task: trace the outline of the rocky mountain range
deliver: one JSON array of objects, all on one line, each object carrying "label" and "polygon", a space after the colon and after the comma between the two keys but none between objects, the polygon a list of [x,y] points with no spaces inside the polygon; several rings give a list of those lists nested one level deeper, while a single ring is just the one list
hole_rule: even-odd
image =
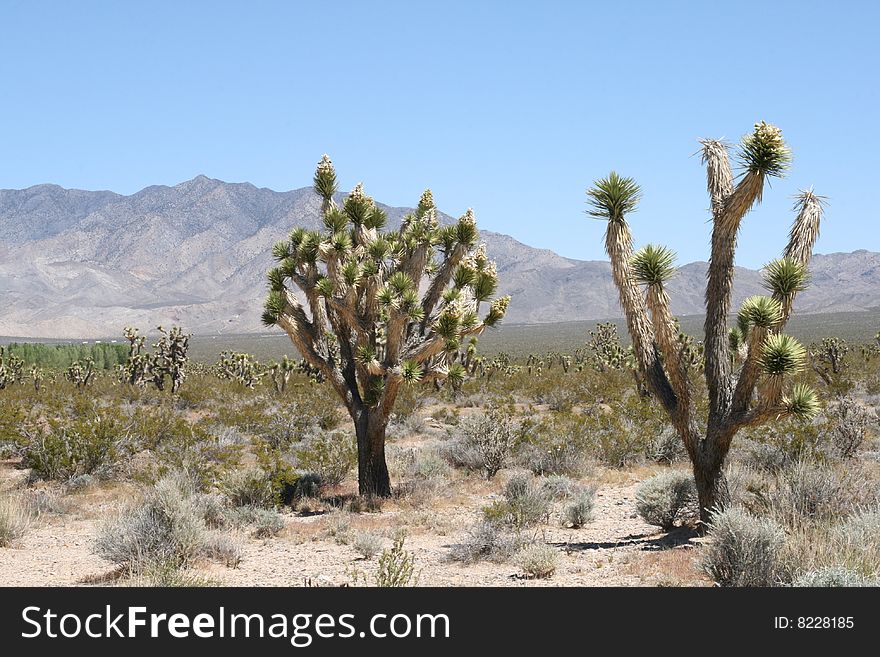
[{"label": "rocky mountain range", "polygon": [[[315,228],[320,225],[318,203],[310,188],[278,192],[244,183],[229,183],[200,176],[175,186],[152,186],[128,196],[106,191],[71,190],[47,183],[20,190],[0,190],[0,336],[47,338],[94,338],[120,335],[126,324],[149,330],[159,324],[178,324],[198,334],[263,332],[259,317],[265,293],[264,275],[271,265],[270,246],[297,224]],[[498,265],[501,292],[513,295],[507,323],[544,323],[573,320],[614,318],[620,315],[608,262],[567,259],[548,250],[532,248],[505,234],[483,231],[481,236]],[[802,313],[859,311],[880,307],[880,253],[861,251],[814,256],[812,267],[813,286],[798,298],[797,311]],[[674,310],[678,315],[703,313],[706,262],[684,265],[669,286]],[[762,291],[759,271],[737,268],[734,303]],[[409,209],[386,207],[390,226],[397,226]]]}]

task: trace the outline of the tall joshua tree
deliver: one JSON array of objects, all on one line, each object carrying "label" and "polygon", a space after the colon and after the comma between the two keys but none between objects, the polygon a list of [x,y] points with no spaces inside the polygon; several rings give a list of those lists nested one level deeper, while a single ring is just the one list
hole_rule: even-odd
[{"label": "tall joshua tree", "polygon": [[[384,231],[386,216],[358,184],[339,208],[333,199],[338,187],[335,169],[326,154],[317,166],[313,188],[322,201],[323,232],[296,228],[272,249],[278,266],[268,272],[270,291],[264,308],[263,323],[283,328],[306,361],[319,371],[342,399],[355,425],[359,459],[359,490],[362,495],[388,496],[392,492],[385,457],[385,432],[401,383],[446,380],[456,384],[467,375],[463,365],[453,361],[464,339],[499,323],[506,311],[510,297],[491,299],[497,288],[496,269],[482,245],[477,248],[478,229],[471,209],[453,225],[440,225],[430,189],[423,193],[415,211],[405,217],[399,230]],[[304,304],[293,294],[294,287],[302,292]],[[488,302],[486,314],[480,319],[481,305]]]},{"label": "tall joshua tree", "polygon": [[722,469],[736,431],[787,416],[808,419],[818,411],[816,393],[804,384],[788,385],[787,379],[805,366],[806,351],[797,341],[782,332],[790,316],[796,294],[806,287],[808,265],[823,213],[822,200],[810,190],[800,193],[795,204],[796,215],[783,256],[764,267],[764,284],[770,295],[747,298],[739,312],[737,326],[728,330],[737,236],[742,219],[761,198],[767,178],[783,175],[792,159],[777,127],[761,122],[742,141],[738,151],[742,174],[735,183],[727,144],[716,140],[702,140],[702,159],[706,167],[713,226],[707,284],[704,353],[709,406],[707,418],[697,418],[684,343],[679,338],[665,285],[674,272],[675,253],[664,247],[648,245],[635,253],[626,215],[636,210],[641,192],[635,180],[612,173],[588,190],[589,214],[607,221],[605,245],[631,337],[636,362],[655,397],[660,401],[681,437],[693,466],[699,499],[701,520],[706,523],[713,508],[726,506],[730,496]]}]

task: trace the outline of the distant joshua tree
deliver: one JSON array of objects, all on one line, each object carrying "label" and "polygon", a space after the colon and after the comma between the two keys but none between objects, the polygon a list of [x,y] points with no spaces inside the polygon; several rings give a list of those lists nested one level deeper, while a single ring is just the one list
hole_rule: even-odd
[{"label": "distant joshua tree", "polygon": [[[270,291],[264,308],[263,323],[283,328],[306,361],[320,371],[342,399],[354,423],[357,436],[359,463],[359,492],[366,496],[390,496],[391,490],[385,455],[385,431],[401,384],[407,382],[447,380],[456,385],[468,374],[463,364],[454,360],[465,339],[499,323],[508,308],[509,296],[490,301],[497,288],[496,269],[482,245],[477,247],[478,230],[471,210],[452,225],[441,226],[431,192],[424,192],[415,211],[405,217],[399,230],[383,231],[387,216],[357,184],[339,209],[333,199],[337,189],[336,171],[326,155],[318,165],[313,186],[322,203],[323,232],[296,228],[287,239],[276,244],[272,252],[279,265],[268,272]],[[294,287],[303,292],[305,307],[293,293]],[[487,302],[489,310],[480,318],[481,306]]]},{"label": "distant joshua tree", "polygon": [[[626,215],[636,210],[641,192],[635,180],[612,173],[588,190],[589,214],[607,221],[605,243],[638,365],[654,396],[660,401],[682,439],[691,461],[698,491],[701,521],[708,522],[712,509],[729,504],[729,491],[722,469],[734,435],[741,429],[788,416],[810,419],[819,409],[816,393],[804,384],[786,385],[786,378],[804,369],[807,352],[801,344],[782,332],[790,316],[796,294],[807,286],[807,269],[823,212],[822,200],[810,190],[800,193],[795,204],[796,216],[783,257],[768,264],[764,270],[765,286],[771,295],[747,298],[740,310],[737,333],[729,334],[727,322],[731,301],[737,235],[742,219],[761,198],[767,178],[783,175],[790,162],[790,152],[779,129],[762,121],[742,141],[738,153],[743,172],[735,184],[727,144],[716,140],[702,140],[702,159],[706,166],[713,225],[707,287],[704,352],[704,371],[709,397],[708,418],[698,420],[684,346],[680,340],[664,283],[674,274],[674,253],[665,247],[649,245],[635,253]],[[744,353],[739,366],[731,351],[742,344]]]}]

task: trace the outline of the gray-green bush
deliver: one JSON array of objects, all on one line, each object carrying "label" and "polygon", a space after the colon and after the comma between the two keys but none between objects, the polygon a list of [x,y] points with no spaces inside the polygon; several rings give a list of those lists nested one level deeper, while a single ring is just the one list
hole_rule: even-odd
[{"label": "gray-green bush", "polygon": [[680,521],[694,514],[697,497],[696,489],[693,478],[689,473],[674,471],[668,471],[655,476],[641,483],[636,490],[636,509],[640,516],[649,524],[659,526],[665,530],[671,530],[675,525],[676,521]]},{"label": "gray-green bush", "polygon": [[785,534],[781,527],[771,519],[757,517],[740,508],[733,507],[712,514],[708,534],[709,541],[702,557],[702,568],[719,586],[732,587],[762,587],[775,586],[786,579],[786,571],[782,559],[785,543]]}]

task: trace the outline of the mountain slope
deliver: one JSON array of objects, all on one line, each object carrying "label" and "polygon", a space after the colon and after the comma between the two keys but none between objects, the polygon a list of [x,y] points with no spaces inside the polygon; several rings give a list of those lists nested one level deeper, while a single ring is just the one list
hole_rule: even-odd
[{"label": "mountain slope", "polygon": [[[271,265],[270,246],[296,225],[319,227],[319,205],[310,187],[281,193],[245,183],[232,184],[200,176],[175,186],[150,186],[128,197],[106,191],[69,190],[53,185],[39,185],[22,190],[0,190],[0,335],[38,337],[103,337],[120,334],[123,326],[131,324],[144,329],[176,323],[199,333],[238,333],[262,330],[259,319],[264,292],[264,274]],[[506,235],[483,230],[482,237],[499,266],[500,292],[513,295],[508,323],[539,323],[620,316],[608,262],[568,260],[548,250],[531,248]],[[813,260],[813,287],[799,297],[798,312],[824,312],[862,310],[880,306],[880,254],[860,250],[851,254],[818,255]],[[669,286],[676,314],[702,313],[706,262],[684,265]],[[740,267],[736,275],[735,302],[762,291],[758,272]],[[386,207],[390,226],[397,226],[408,209]]]}]

